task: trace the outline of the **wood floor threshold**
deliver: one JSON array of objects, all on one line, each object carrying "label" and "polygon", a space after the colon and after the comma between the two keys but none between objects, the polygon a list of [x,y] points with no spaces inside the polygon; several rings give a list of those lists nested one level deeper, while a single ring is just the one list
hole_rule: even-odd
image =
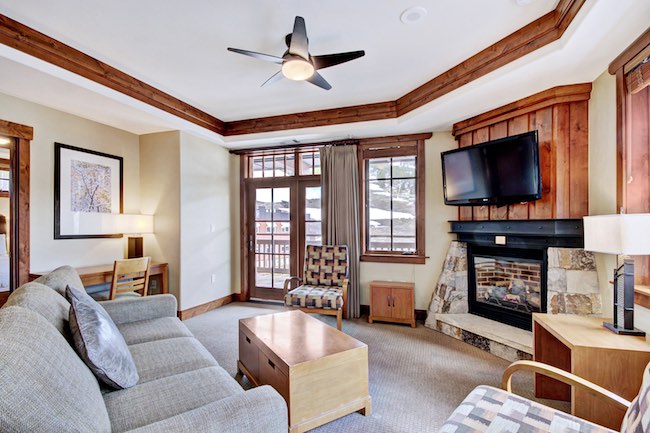
[{"label": "wood floor threshold", "polygon": [[561,38],[584,4],[586,0],[560,0],[555,9],[523,27],[394,101],[387,101],[307,112],[303,112],[225,122],[144,82],[53,38],[31,28],[0,13],[0,43],[91,80],[223,136],[250,134],[368,121],[398,118],[440,97]]},{"label": "wood floor threshold", "polygon": [[203,304],[184,310],[178,312],[178,317],[183,321],[218,308],[228,304],[232,302],[239,302],[239,293],[234,293],[223,297]]}]

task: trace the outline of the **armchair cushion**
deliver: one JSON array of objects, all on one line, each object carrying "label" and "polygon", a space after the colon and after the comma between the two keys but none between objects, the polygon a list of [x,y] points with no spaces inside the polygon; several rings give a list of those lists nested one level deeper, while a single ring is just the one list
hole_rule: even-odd
[{"label": "armchair cushion", "polygon": [[613,430],[603,427],[502,390],[486,386],[479,386],[473,390],[457,408],[439,431],[439,433],[484,432],[552,432],[575,433],[613,433]]},{"label": "armchair cushion", "polygon": [[319,308],[337,310],[342,308],[343,304],[343,290],[336,287],[303,285],[288,292],[285,296],[285,306],[308,308]]},{"label": "armchair cushion", "polygon": [[621,431],[624,433],[642,433],[650,430],[650,363],[646,368],[644,372],[642,384],[638,396],[634,399],[623,420]]},{"label": "armchair cushion", "polygon": [[332,286],[343,287],[343,281],[348,277],[348,257],[347,246],[327,246],[307,245],[305,254],[304,279],[305,284],[316,286]]}]

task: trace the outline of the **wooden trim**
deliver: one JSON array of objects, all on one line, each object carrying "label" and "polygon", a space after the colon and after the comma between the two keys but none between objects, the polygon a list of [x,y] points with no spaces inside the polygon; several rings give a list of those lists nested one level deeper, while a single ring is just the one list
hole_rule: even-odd
[{"label": "wooden trim", "polygon": [[583,83],[581,84],[559,86],[546,90],[509,104],[505,105],[457,123],[453,125],[452,133],[455,137],[503,121],[525,114],[540,110],[556,104],[584,101],[589,100],[592,88],[592,83]]},{"label": "wooden trim", "polygon": [[12,155],[12,167],[14,175],[13,187],[15,192],[15,197],[12,201],[12,236],[10,240],[12,253],[11,262],[12,272],[11,277],[14,282],[13,288],[16,288],[29,281],[30,261],[30,140],[25,138],[18,138],[16,142],[15,150]]},{"label": "wooden trim", "polygon": [[31,127],[6,121],[4,120],[0,120],[0,135],[16,138],[29,140],[33,140],[33,128]]},{"label": "wooden trim", "polygon": [[378,120],[397,118],[396,105],[395,101],[384,102],[329,109],[249,119],[227,122],[225,135],[229,136],[277,131],[283,130],[307,128],[313,127]]},{"label": "wooden trim", "polygon": [[636,285],[634,293],[634,303],[646,308],[650,308],[650,286],[640,286]]},{"label": "wooden trim", "polygon": [[650,44],[650,28],[649,28],[641,35],[610,63],[608,70],[611,75],[615,75],[620,70],[626,67],[629,61],[631,61]]},{"label": "wooden trim", "polygon": [[392,263],[417,264],[425,264],[427,257],[423,256],[415,255],[401,255],[386,253],[387,254],[371,253],[365,253],[360,256],[360,261],[365,262]]},{"label": "wooden trim", "polygon": [[4,15],[0,14],[0,43],[57,66],[112,89],[219,134],[224,134],[226,128],[223,121],[188,104],[150,85],[72,47],[33,29]]},{"label": "wooden trim", "polygon": [[241,232],[240,241],[240,288],[239,301],[248,301],[251,296],[248,289],[249,279],[248,275],[249,269],[249,259],[247,239],[249,235],[249,226],[247,205],[248,201],[248,190],[246,186],[247,162],[247,158],[240,155],[240,180],[239,184],[240,200],[240,228]]},{"label": "wooden trim", "polygon": [[178,312],[178,317],[183,321],[207,312],[218,308],[228,304],[232,302],[239,302],[239,294],[235,293],[223,297],[200,305],[184,310]]},{"label": "wooden trim", "polygon": [[625,410],[629,408],[631,403],[618,395],[587,380],[556,367],[536,361],[517,361],[510,365],[505,371],[502,380],[502,388],[508,392],[512,393],[511,379],[513,374],[519,371],[526,371],[544,375],[564,383],[583,390],[594,396],[607,399]]},{"label": "wooden trim", "polygon": [[583,5],[586,0],[560,0],[555,9],[509,35],[485,49],[394,101],[389,101],[345,107],[225,122],[188,104],[80,51],[14,20],[0,14],[0,43],[65,69],[224,136],[239,135],[349,123],[398,118],[440,97],[548,44],[560,39]]},{"label": "wooden trim", "polygon": [[348,145],[357,145],[360,141],[356,139],[352,139],[348,140],[342,140],[325,142],[292,144],[276,146],[267,146],[251,148],[235,149],[231,149],[229,153],[237,155],[249,155],[254,156],[257,154],[261,155],[282,154],[287,154],[292,153],[292,151],[306,152],[317,149],[319,147],[327,145],[331,146]]},{"label": "wooden trim", "polygon": [[0,292],[0,307],[2,307],[6,302],[11,292],[6,291],[8,292]]}]

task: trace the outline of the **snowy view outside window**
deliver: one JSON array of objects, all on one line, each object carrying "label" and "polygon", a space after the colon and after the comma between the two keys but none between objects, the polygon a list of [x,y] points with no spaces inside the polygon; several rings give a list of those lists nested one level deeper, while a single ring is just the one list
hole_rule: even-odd
[{"label": "snowy view outside window", "polygon": [[368,234],[366,247],[368,251],[389,251],[411,253],[416,253],[416,156],[406,156],[404,157],[375,158],[366,160],[366,169],[367,177],[366,186],[367,202],[366,225]]}]

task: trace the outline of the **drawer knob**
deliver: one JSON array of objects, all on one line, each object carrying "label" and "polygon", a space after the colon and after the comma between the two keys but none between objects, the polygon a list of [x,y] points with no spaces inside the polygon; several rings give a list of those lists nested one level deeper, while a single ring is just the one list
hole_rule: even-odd
[{"label": "drawer knob", "polygon": [[275,369],[275,364],[270,360],[268,360],[268,364],[274,369]]},{"label": "drawer knob", "polygon": [[249,337],[245,337],[247,343],[251,343],[251,341]]}]

